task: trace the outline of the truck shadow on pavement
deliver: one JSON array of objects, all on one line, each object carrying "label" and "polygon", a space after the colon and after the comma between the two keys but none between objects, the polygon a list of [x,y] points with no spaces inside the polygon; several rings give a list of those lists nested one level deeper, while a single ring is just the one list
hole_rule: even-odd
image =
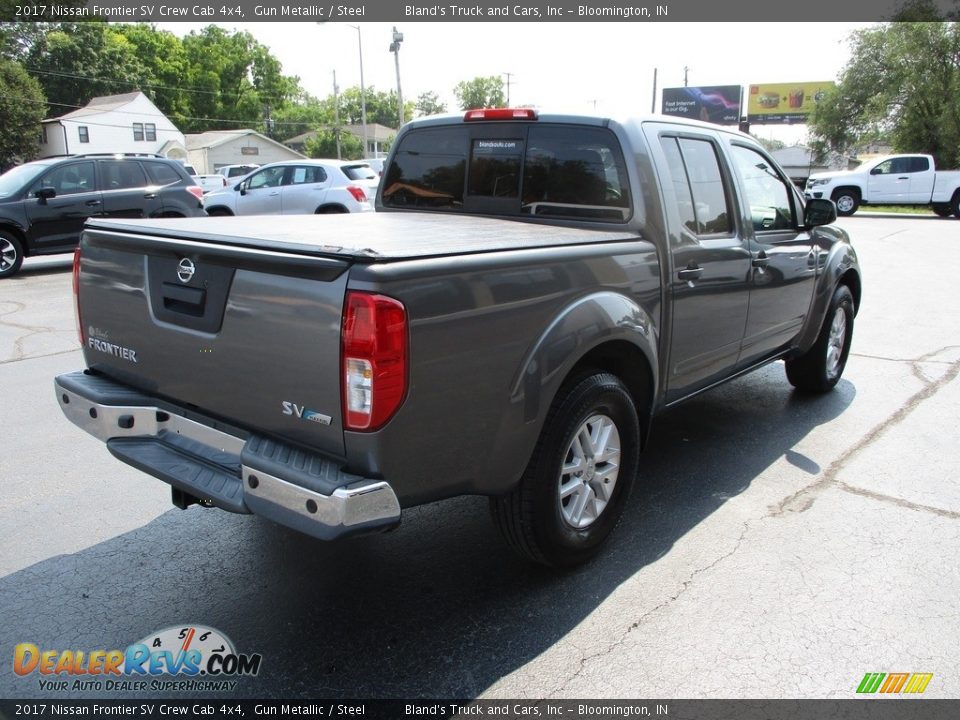
[{"label": "truck shadow on pavement", "polygon": [[[489,520],[485,498],[460,498],[407,511],[401,528],[392,533],[324,544],[263,520],[194,507],[186,512],[173,510],[134,531],[71,555],[55,557],[0,579],[0,611],[5,627],[0,678],[0,697],[41,697],[36,675],[21,679],[12,673],[12,646],[27,641],[55,649],[121,649],[153,632],[172,625],[203,624],[222,630],[242,653],[262,653],[262,669],[258,677],[241,679],[236,691],[219,697],[472,698],[552,647],[594,611],[621,584],[669,552],[680,539],[782,457],[813,478],[832,458],[807,458],[792,449],[808,432],[843,413],[857,393],[847,380],[828,396],[812,398],[793,394],[776,364],[693,400],[658,418],[627,513],[602,556],[586,566],[562,575],[517,560],[501,542]],[[622,628],[610,628],[611,636],[625,631],[650,608],[636,607],[636,617],[621,617]],[[89,693],[89,697],[137,697],[136,693]],[[784,497],[798,489],[784,481]],[[148,692],[140,695],[158,698],[166,693]]]}]

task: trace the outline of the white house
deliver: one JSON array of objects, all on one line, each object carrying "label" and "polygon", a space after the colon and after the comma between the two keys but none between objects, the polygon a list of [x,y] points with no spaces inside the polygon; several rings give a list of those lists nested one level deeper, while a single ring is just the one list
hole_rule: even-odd
[{"label": "white house", "polygon": [[251,129],[212,131],[203,133],[187,135],[185,141],[189,163],[201,174],[216,172],[219,168],[227,165],[246,164],[262,165],[274,162],[302,159],[304,155],[266,136]]},{"label": "white house", "polygon": [[140,91],[130,93],[92,98],[86,106],[59,117],[43,120],[41,124],[41,137],[40,158],[55,156],[94,153],[153,153],[185,161],[187,156],[184,136],[164,114]]},{"label": "white house", "polygon": [[[386,157],[387,151],[398,131],[394,129],[375,123],[368,123],[366,129],[367,146],[364,158],[381,158]],[[316,137],[318,131],[309,131],[283,141],[286,146],[298,151],[303,151],[307,140]],[[344,125],[343,130],[363,141],[364,135],[363,125]]]}]

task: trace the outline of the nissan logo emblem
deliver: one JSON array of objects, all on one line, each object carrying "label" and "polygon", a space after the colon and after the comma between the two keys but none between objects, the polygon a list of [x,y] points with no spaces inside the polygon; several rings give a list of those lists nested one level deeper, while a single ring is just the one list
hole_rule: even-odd
[{"label": "nissan logo emblem", "polygon": [[188,258],[182,258],[177,265],[177,276],[182,283],[187,283],[191,280],[195,273],[195,264]]}]

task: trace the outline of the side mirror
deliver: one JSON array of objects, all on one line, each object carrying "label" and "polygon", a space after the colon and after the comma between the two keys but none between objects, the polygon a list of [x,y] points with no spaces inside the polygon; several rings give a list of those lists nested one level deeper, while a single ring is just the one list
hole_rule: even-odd
[{"label": "side mirror", "polygon": [[42,188],[34,192],[35,197],[39,200],[40,204],[46,204],[46,201],[55,197],[56,197],[56,189],[48,187],[46,188]]},{"label": "side mirror", "polygon": [[831,224],[837,220],[837,213],[836,206],[832,200],[826,199],[811,198],[807,200],[805,207],[804,215],[806,227],[810,228],[823,225]]},{"label": "side mirror", "polygon": [[235,186],[235,190],[239,191],[240,195],[245,195],[247,191],[247,182],[241,182]]}]

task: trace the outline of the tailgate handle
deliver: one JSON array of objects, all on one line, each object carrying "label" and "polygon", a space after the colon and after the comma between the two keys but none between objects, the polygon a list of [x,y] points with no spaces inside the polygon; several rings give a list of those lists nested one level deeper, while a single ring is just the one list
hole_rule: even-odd
[{"label": "tailgate handle", "polygon": [[204,311],[206,289],[194,288],[163,282],[162,287],[162,292],[164,308],[168,310],[196,317],[203,317]]}]

